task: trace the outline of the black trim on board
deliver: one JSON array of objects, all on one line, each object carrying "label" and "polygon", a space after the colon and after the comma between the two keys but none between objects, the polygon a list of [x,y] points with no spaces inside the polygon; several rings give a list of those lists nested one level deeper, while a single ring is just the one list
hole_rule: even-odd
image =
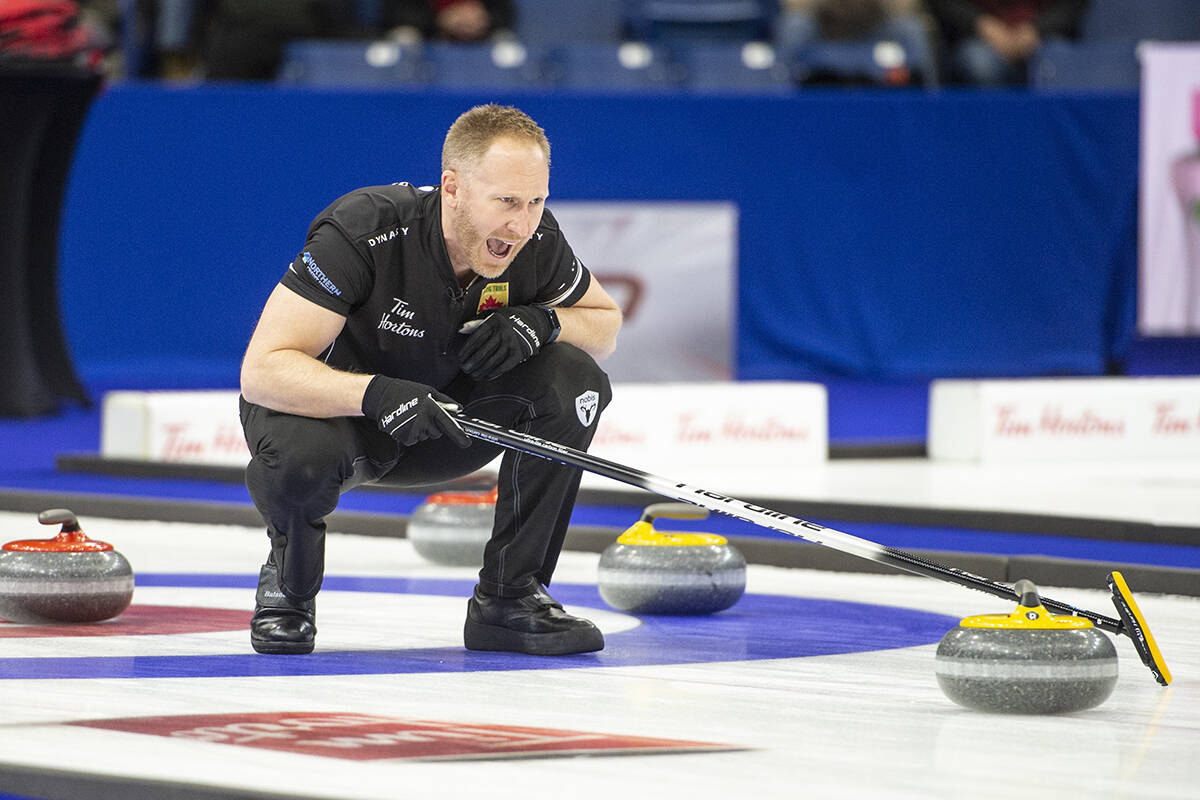
[{"label": "black trim on board", "polygon": [[[1200,546],[1200,526],[1161,525],[1139,521],[1006,511],[945,508],[782,498],[746,497],[748,501],[791,515],[815,521],[875,522],[902,525],[957,528],[1070,536],[1078,538]],[[239,467],[174,463],[128,459],[107,459],[83,453],[57,456],[56,464],[59,471],[107,475],[117,477],[193,480],[244,484],[244,469]],[[658,495],[631,487],[615,487],[609,490],[581,489],[577,502],[586,505],[642,506],[662,500]],[[485,490],[494,485],[494,477],[481,472],[448,483],[428,486],[418,491],[384,484],[359,486],[355,491],[424,495],[447,490]]]},{"label": "black trim on board", "polygon": [[[912,549],[914,555],[971,572],[992,580],[1012,582],[1024,578],[1042,586],[1081,588],[1104,588],[1106,573],[1119,568],[1135,591],[1200,596],[1200,570],[1081,560],[1048,556],[987,554]],[[52,507],[68,507],[80,516],[85,531],[87,517],[260,527],[263,522],[252,505],[135,497],[0,490],[0,510],[33,514]],[[728,537],[730,542],[753,564],[862,573],[908,574],[881,564],[783,535],[779,537]],[[408,518],[402,515],[341,511],[335,511],[328,519],[329,532],[374,536],[405,537]],[[621,529],[596,526],[571,526],[564,546],[569,550],[599,553],[615,541]],[[658,496],[644,493],[653,502]],[[977,523],[969,527],[987,528]]]}]

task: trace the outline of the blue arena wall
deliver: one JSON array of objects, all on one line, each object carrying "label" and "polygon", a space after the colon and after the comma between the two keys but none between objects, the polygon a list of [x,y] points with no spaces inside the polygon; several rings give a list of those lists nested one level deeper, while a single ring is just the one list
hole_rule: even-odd
[{"label": "blue arena wall", "polygon": [[[60,291],[71,351],[85,380],[145,385],[148,374],[174,386],[236,386],[238,362],[265,297],[300,247],[310,219],[334,198],[356,186],[397,181],[436,183],[443,132],[461,111],[483,101],[520,105],[545,127],[554,145],[551,199],[583,200],[730,200],[740,208],[736,371],[742,379],[809,379],[834,374],[888,379],[1100,373],[1134,341],[1138,111],[1136,94],[1052,95],[1021,92],[804,91],[790,96],[647,94],[485,94],[390,91],[320,91],[254,85],[175,87],[131,83],[113,85],[95,101],[78,148],[61,229]],[[703,274],[680,292],[703,291]]]}]

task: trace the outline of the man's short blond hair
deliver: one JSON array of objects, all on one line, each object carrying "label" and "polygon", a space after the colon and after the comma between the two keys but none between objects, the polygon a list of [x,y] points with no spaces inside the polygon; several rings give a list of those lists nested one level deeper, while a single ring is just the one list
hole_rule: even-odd
[{"label": "man's short blond hair", "polygon": [[442,170],[460,170],[468,168],[480,159],[497,138],[506,137],[537,144],[543,152],[548,167],[550,162],[550,145],[543,129],[525,113],[514,107],[489,104],[475,107],[460,115],[447,131],[442,152]]}]

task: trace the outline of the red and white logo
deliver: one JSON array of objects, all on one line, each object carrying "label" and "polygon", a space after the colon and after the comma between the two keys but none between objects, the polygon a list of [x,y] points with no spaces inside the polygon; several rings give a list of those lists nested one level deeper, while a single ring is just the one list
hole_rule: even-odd
[{"label": "red and white logo", "polygon": [[388,759],[444,760],[449,759],[489,759],[538,756],[627,753],[659,753],[734,750],[742,748],[721,744],[553,729],[412,719],[349,713],[266,712],[256,713],[140,717],[74,722],[70,725],[151,735],[360,761]]}]

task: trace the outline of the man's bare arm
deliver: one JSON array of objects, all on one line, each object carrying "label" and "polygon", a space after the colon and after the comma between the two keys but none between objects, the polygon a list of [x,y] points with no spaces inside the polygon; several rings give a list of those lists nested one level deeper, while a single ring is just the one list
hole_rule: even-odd
[{"label": "man's bare arm", "polygon": [[622,311],[593,274],[589,287],[579,302],[572,306],[555,308],[562,329],[557,340],[573,344],[588,353],[599,362],[614,352],[618,333],[622,323]]},{"label": "man's bare arm", "polygon": [[327,348],[344,326],[345,318],[306,299],[282,286],[277,286],[268,299],[245,354],[241,371],[241,391],[247,401],[286,413],[312,417],[362,416],[361,405],[364,391],[373,376],[337,371],[314,358]]}]

